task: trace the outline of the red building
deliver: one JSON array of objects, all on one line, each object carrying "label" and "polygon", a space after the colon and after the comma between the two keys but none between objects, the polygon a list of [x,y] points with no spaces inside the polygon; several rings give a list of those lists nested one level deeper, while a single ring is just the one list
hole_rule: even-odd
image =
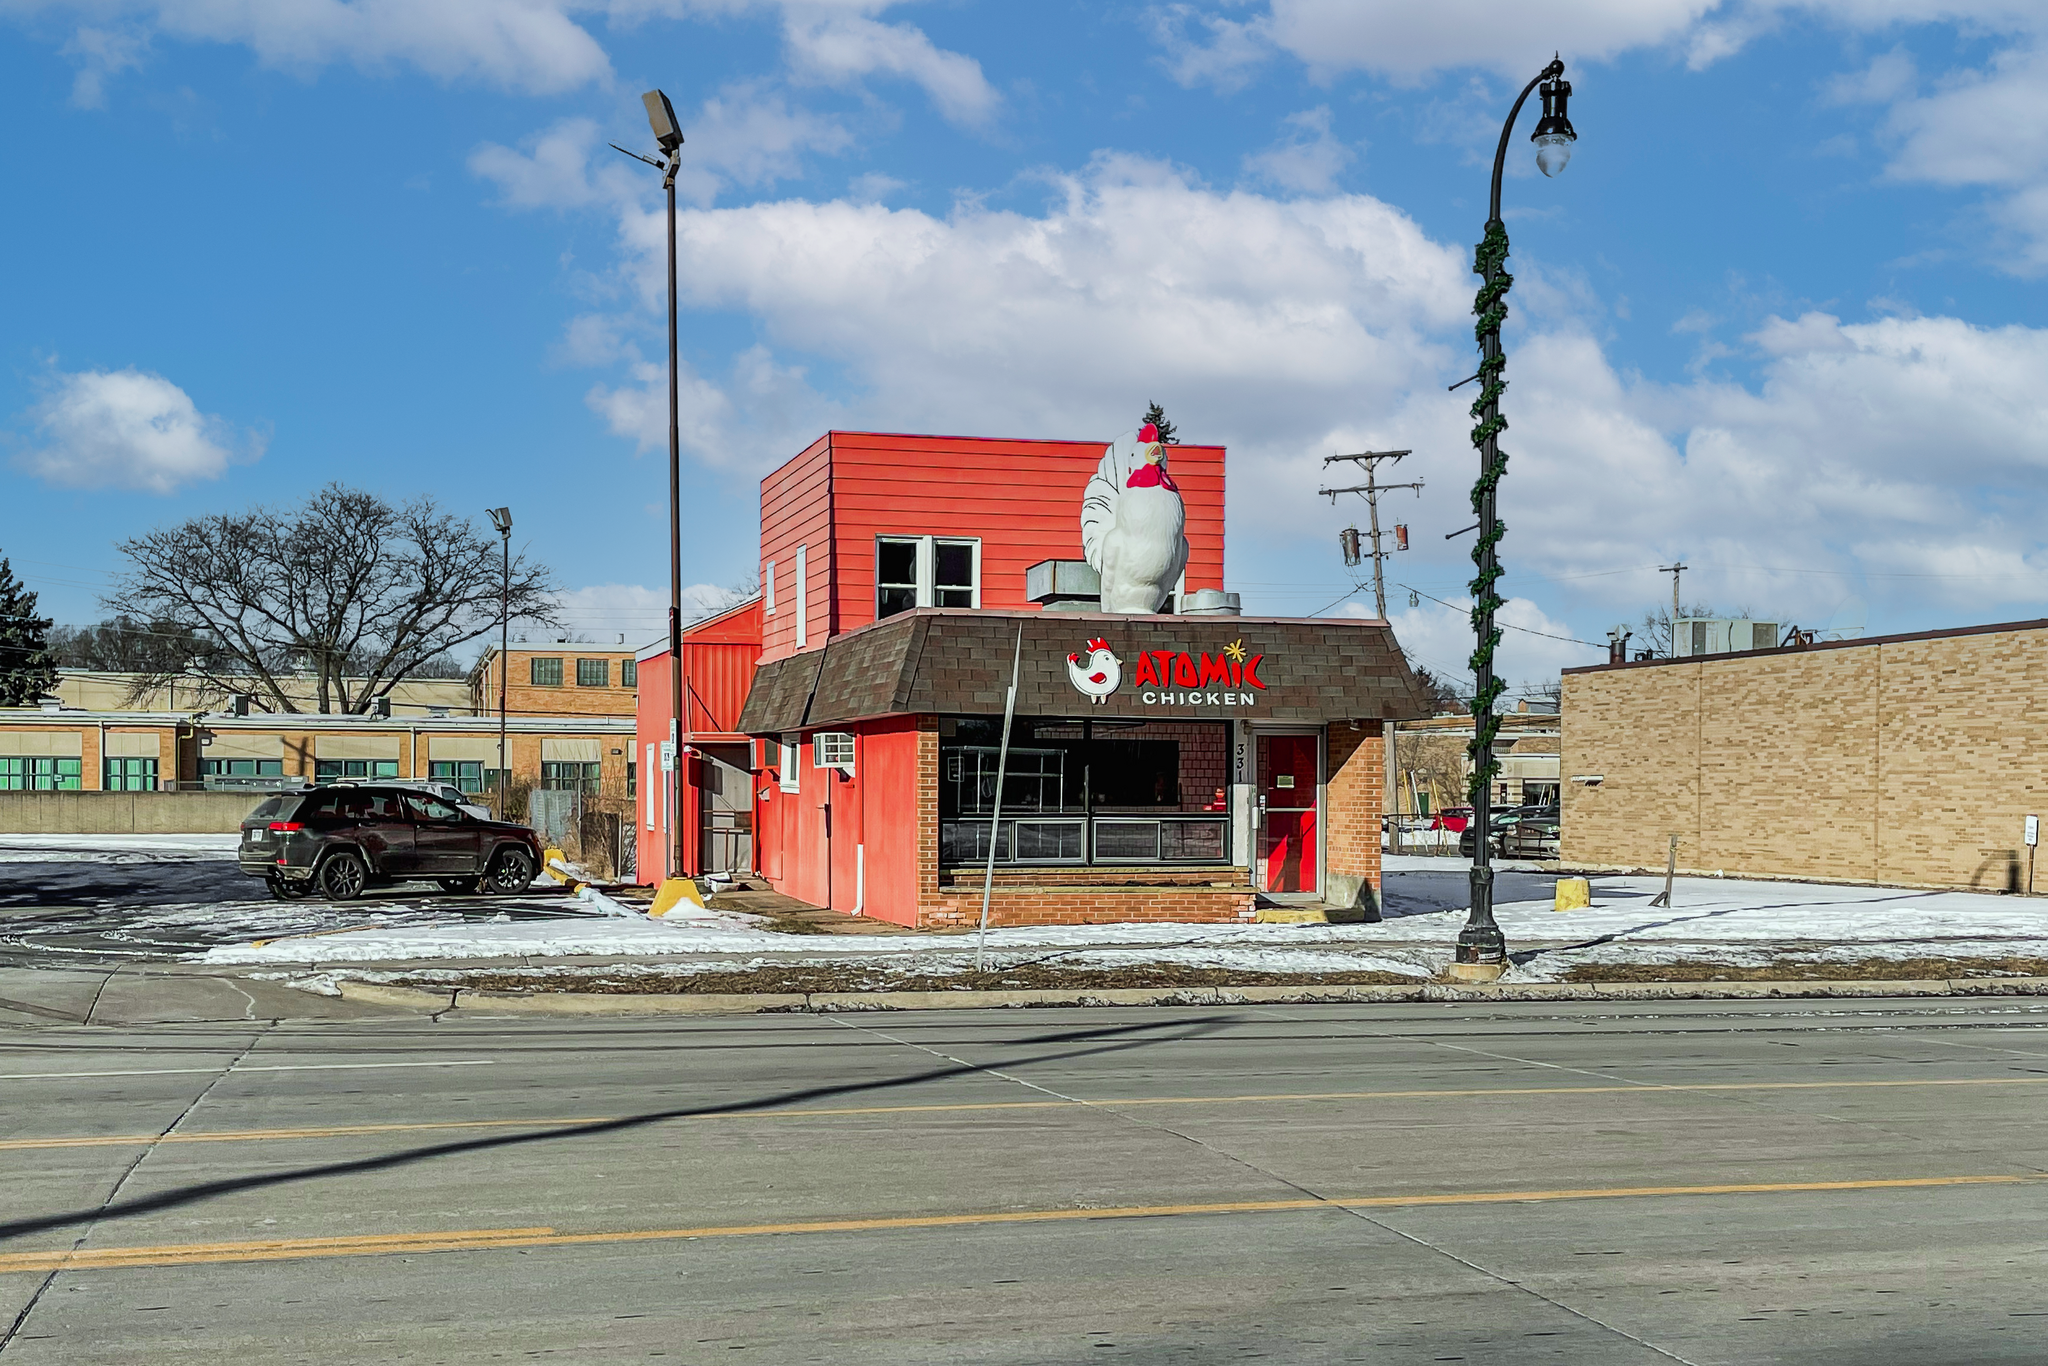
[{"label": "red building", "polygon": [[[1423,714],[1421,697],[1385,622],[1242,618],[1223,589],[1224,449],[1168,446],[1165,464],[1185,514],[1186,566],[1159,615],[1100,612],[1094,572],[1081,562],[1080,508],[1105,457],[1103,442],[1012,441],[832,432],[762,481],[761,600],[685,635],[685,676],[721,673],[684,730],[686,872],[721,866],[706,823],[744,763],[752,840],[742,860],[781,891],[814,904],[931,928],[975,922],[993,842],[992,924],[1250,918],[1261,902],[1297,902],[1377,914],[1384,721]],[[666,650],[642,656],[640,744],[648,762],[642,856],[644,881],[661,874],[659,741],[667,734]],[[743,649],[749,623],[758,623],[758,656],[748,675],[699,651]],[[1019,684],[1009,749],[1001,751],[1002,716],[1014,666]]]},{"label": "red building", "polygon": [[683,630],[684,701],[680,770],[664,761],[663,744],[669,739],[671,695],[667,642],[639,652],[637,736],[637,866],[642,882],[657,883],[669,874],[668,814],[680,796],[686,875],[752,868],[754,745],[737,726],[760,657],[762,604],[756,597]]}]

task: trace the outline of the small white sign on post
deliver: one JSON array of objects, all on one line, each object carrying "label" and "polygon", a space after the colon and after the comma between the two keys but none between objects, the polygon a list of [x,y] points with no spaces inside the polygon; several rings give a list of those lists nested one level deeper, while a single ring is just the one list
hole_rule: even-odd
[{"label": "small white sign on post", "polygon": [[660,746],[660,765],[663,772],[673,772],[675,767],[676,743],[672,740],[663,740]]},{"label": "small white sign on post", "polygon": [[2024,836],[2025,844],[2031,848],[2038,845],[2039,827],[2039,817],[2035,815],[2027,815],[2025,819]]}]

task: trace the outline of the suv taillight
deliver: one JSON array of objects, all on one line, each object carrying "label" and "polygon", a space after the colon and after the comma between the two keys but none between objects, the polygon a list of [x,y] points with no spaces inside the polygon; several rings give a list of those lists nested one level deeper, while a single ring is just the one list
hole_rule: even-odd
[{"label": "suv taillight", "polygon": [[293,832],[305,829],[301,822],[280,822],[274,821],[269,823],[268,830],[275,832]]}]

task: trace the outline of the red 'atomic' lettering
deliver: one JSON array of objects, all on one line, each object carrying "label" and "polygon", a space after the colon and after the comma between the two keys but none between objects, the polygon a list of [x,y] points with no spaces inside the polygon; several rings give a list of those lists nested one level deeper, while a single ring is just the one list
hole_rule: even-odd
[{"label": "red 'atomic' lettering", "polygon": [[1243,667],[1243,682],[1259,690],[1265,690],[1267,685],[1257,676],[1257,669],[1259,664],[1263,659],[1263,654],[1254,654],[1246,661]]}]

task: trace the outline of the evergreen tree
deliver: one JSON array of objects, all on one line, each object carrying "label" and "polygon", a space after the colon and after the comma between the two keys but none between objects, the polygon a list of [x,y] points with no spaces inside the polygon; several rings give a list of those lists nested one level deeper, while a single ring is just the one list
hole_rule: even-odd
[{"label": "evergreen tree", "polygon": [[1178,444],[1174,435],[1176,428],[1165,416],[1162,406],[1156,402],[1151,402],[1142,421],[1156,426],[1159,441],[1164,444]]},{"label": "evergreen tree", "polygon": [[55,685],[57,676],[53,657],[49,649],[48,634],[53,622],[36,614],[38,596],[19,582],[5,557],[0,557],[0,706],[31,706]]}]

